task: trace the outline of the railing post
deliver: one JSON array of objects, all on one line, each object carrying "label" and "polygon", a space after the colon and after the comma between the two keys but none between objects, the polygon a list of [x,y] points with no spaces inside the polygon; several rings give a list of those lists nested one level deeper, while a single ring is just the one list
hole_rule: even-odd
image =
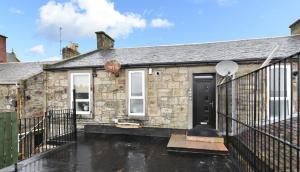
[{"label": "railing post", "polygon": [[48,125],[47,121],[49,120],[47,120],[48,116],[47,109],[44,114],[44,118],[43,129],[44,127],[43,131],[44,135],[42,136],[44,137],[43,142],[45,146],[46,151],[48,147],[47,145],[47,141],[48,137],[47,139],[48,131],[48,127],[47,129]]},{"label": "railing post", "polygon": [[77,90],[73,89],[73,118],[74,132],[74,138],[76,142],[77,140],[77,127],[76,112],[76,91]]},{"label": "railing post", "polygon": [[228,109],[228,82],[226,81],[225,95],[226,99],[225,101],[226,103],[225,102],[226,110],[226,120],[225,118],[226,126],[226,144],[228,144],[229,134],[229,129],[228,125],[229,127],[228,114],[229,116],[228,112],[229,114]]},{"label": "railing post", "polygon": [[[254,75],[254,80],[255,78],[254,83],[254,103],[253,101],[254,105],[253,104],[254,108],[253,111],[254,113],[254,120],[253,118],[254,122],[253,120],[254,129],[256,129],[257,115],[257,81],[258,77],[257,79],[258,72],[255,72]],[[254,139],[253,137],[254,143],[254,156],[255,154],[254,159],[254,164],[256,167],[256,130],[254,130]]]}]

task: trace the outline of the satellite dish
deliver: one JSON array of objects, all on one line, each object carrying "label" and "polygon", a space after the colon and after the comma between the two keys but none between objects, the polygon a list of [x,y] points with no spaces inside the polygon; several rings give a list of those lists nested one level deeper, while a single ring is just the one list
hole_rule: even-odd
[{"label": "satellite dish", "polygon": [[222,76],[230,76],[234,74],[238,71],[238,64],[236,62],[230,61],[222,61],[218,63],[215,68],[216,68],[217,73]]}]

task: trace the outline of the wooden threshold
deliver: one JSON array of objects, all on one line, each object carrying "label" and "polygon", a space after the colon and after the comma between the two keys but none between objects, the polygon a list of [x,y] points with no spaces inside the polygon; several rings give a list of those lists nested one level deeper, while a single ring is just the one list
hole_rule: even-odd
[{"label": "wooden threshold", "polygon": [[224,143],[224,138],[222,137],[211,137],[195,136],[188,136],[187,134],[186,139],[186,140],[199,142],[203,142],[216,143]]}]

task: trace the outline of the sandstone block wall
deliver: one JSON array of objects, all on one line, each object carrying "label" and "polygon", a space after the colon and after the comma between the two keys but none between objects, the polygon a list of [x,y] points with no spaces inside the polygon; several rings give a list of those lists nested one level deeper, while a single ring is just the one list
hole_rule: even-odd
[{"label": "sandstone block wall", "polygon": [[14,107],[10,106],[9,101],[9,99],[14,98],[16,98],[16,86],[14,85],[0,85],[0,112],[3,112],[10,111],[14,110]]},{"label": "sandstone block wall", "polygon": [[54,109],[65,109],[70,108],[69,105],[69,98],[68,94],[69,88],[69,81],[68,72],[64,71],[63,72],[57,71],[59,72],[46,72],[45,81],[46,101],[46,108],[49,109],[53,108]]},{"label": "sandstone block wall", "polygon": [[[192,89],[193,73],[215,73],[215,66],[178,67],[160,67],[152,68],[152,74],[148,74],[148,68],[132,69],[121,69],[119,77],[117,77],[103,70],[96,70],[97,77],[91,77],[91,114],[89,119],[78,119],[80,124],[113,124],[114,119],[126,120],[137,119],[144,121],[145,126],[149,127],[170,128],[178,128],[185,129],[192,128]],[[47,72],[46,77],[46,107],[49,107],[57,109],[66,108],[70,108],[69,90],[70,88],[70,74],[73,72],[80,72],[80,70],[71,70],[69,71],[59,71]],[[128,116],[128,70],[145,70],[145,103],[145,117],[134,117]],[[241,75],[258,67],[258,65],[243,65],[238,75]],[[85,70],[82,72],[91,72],[91,68],[90,70]]]},{"label": "sandstone block wall", "polygon": [[[13,111],[17,110],[18,116],[19,117],[21,117],[42,116],[44,112],[44,99],[45,101],[44,92],[45,88],[44,87],[44,75],[45,74],[41,73],[39,74],[34,76],[23,81],[18,81],[19,85],[19,89],[18,90],[16,85],[0,85],[0,112],[5,111]],[[9,104],[9,99],[13,99],[18,101],[17,102],[18,108],[16,109]]]},{"label": "sandstone block wall", "polygon": [[40,73],[40,74],[34,76],[30,78],[23,82],[24,83],[23,90],[24,107],[23,112],[25,117],[38,116],[43,116],[44,114],[44,101],[45,97],[44,80],[44,73]]}]

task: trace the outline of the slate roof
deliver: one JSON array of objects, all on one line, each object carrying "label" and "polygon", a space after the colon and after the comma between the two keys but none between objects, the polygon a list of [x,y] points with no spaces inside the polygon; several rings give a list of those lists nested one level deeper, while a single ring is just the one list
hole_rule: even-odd
[{"label": "slate roof", "polygon": [[7,62],[20,62],[20,60],[19,60],[14,52],[9,53],[8,51],[7,53]]},{"label": "slate roof", "polygon": [[274,48],[279,44],[279,49],[274,54],[273,58],[281,58],[289,56],[298,52],[300,52],[300,35],[296,36],[292,36],[244,40],[197,44],[161,46],[130,48],[118,48],[107,50],[97,50],[68,59],[46,67],[49,69],[58,69],[103,66],[107,60],[115,59],[120,62],[122,66],[131,65],[154,64],[183,63],[191,63],[214,62],[225,60],[243,61],[244,60],[262,60],[268,57]]},{"label": "slate roof", "polygon": [[51,63],[52,64],[54,62],[24,62],[26,63],[20,62],[13,62],[11,63],[1,63],[0,66],[0,84],[14,84],[19,80],[21,80],[26,79],[43,71],[43,64],[47,64]]}]

